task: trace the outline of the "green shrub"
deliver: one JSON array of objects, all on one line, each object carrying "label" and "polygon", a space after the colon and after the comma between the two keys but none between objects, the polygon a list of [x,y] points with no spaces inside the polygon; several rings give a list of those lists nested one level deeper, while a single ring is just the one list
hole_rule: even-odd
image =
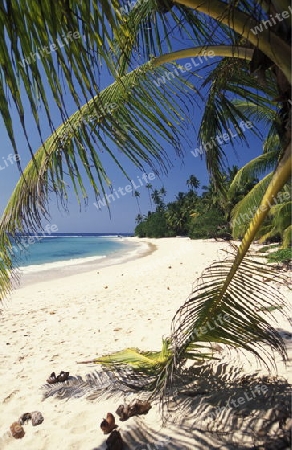
[{"label": "green shrub", "polygon": [[281,262],[286,263],[292,260],[292,247],[284,249],[279,249],[278,251],[270,253],[267,258],[268,260],[268,262]]}]

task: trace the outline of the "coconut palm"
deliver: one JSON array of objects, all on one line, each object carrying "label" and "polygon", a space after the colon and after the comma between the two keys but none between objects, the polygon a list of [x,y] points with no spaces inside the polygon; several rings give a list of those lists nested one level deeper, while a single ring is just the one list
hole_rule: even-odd
[{"label": "coconut palm", "polygon": [[186,183],[188,187],[192,190],[193,190],[197,189],[200,185],[200,183],[196,176],[192,175],[190,175],[190,176]]},{"label": "coconut palm", "polygon": [[142,215],[139,213],[135,218],[135,222],[138,224],[142,222],[143,220],[143,215]]},{"label": "coconut palm", "polygon": [[166,194],[166,192],[164,188],[163,187],[158,190],[156,189],[152,192],[151,196],[153,201],[156,206],[156,211],[162,211],[164,208],[165,207],[163,198]]},{"label": "coconut palm", "polygon": [[[249,0],[227,3],[220,0],[151,0],[139,3],[125,16],[121,11],[121,3],[116,0],[110,3],[103,0],[97,2],[57,1],[51,10],[51,2],[45,0],[29,9],[25,1],[11,2],[1,7],[2,43],[1,112],[16,153],[17,151],[7,100],[12,97],[26,134],[22,100],[18,90],[18,79],[22,80],[41,138],[42,134],[37,112],[39,101],[44,105],[52,131],[55,125],[52,119],[39,66],[43,66],[54,99],[59,109],[63,122],[37,151],[23,173],[4,212],[0,226],[0,243],[2,254],[0,265],[0,283],[2,295],[11,288],[11,236],[17,239],[18,233],[37,230],[48,213],[48,195],[54,191],[65,203],[67,195],[64,179],[69,176],[78,199],[87,195],[79,167],[84,168],[96,195],[104,191],[104,184],[111,184],[102,163],[100,149],[107,152],[122,169],[112,147],[113,143],[139,167],[156,162],[165,169],[169,160],[163,145],[167,141],[180,153],[183,147],[181,138],[188,139],[180,124],[188,124],[188,113],[184,100],[195,94],[200,98],[202,89],[210,87],[199,135],[205,149],[207,164],[215,183],[219,188],[224,156],[224,142],[217,138],[218,132],[227,134],[231,125],[238,128],[238,139],[247,139],[239,123],[249,119],[230,101],[229,94],[263,103],[275,90],[281,106],[281,150],[278,165],[267,186],[258,210],[252,219],[234,258],[211,266],[187,302],[176,314],[167,351],[159,356],[160,364],[155,365],[155,389],[165,393],[173,376],[190,356],[196,358],[203,342],[221,342],[245,349],[264,359],[262,344],[267,343],[285,358],[285,350],[280,336],[255,309],[254,303],[265,308],[276,300],[256,276],[260,266],[247,258],[248,249],[267,216],[272,199],[284,187],[291,175],[291,137],[289,128],[291,76],[289,34],[289,21],[285,19],[256,33],[252,31],[265,19],[279,11],[279,2],[269,1],[260,3]],[[177,60],[202,56],[207,52],[216,58],[215,68],[198,89],[182,76]],[[29,65],[15,68],[15,63],[23,57],[73,29],[78,30],[86,38],[55,52],[40,60],[36,57]],[[102,91],[98,88],[95,75],[96,61],[104,61],[113,77],[113,83]],[[63,73],[78,110],[68,119],[59,78],[59,70]],[[179,50],[175,49],[177,28],[192,44]],[[262,97],[255,92],[260,83],[249,73],[249,69],[267,82],[261,87]],[[224,312],[230,319],[220,326],[216,320]],[[207,333],[203,331],[211,320],[218,324]],[[288,10],[288,1],[282,0],[280,10]],[[84,106],[76,93],[75,85],[79,86]]]},{"label": "coconut palm", "polygon": [[150,203],[150,207],[152,210],[152,200],[151,196],[150,191],[152,191],[153,187],[151,183],[147,183],[145,186],[145,187],[148,191],[149,199]]}]

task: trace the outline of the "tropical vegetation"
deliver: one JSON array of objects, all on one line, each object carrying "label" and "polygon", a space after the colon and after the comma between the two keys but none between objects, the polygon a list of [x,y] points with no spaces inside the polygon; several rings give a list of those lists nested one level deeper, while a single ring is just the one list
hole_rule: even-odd
[{"label": "tropical vegetation", "polygon": [[[253,103],[257,111],[271,109],[277,114],[276,132],[279,140],[274,157],[273,172],[261,183],[262,189],[256,200],[256,210],[244,228],[241,245],[227,260],[213,264],[204,274],[187,301],[175,315],[166,352],[159,356],[159,364],[151,364],[155,390],[164,393],[190,357],[194,358],[213,342],[219,342],[249,351],[265,362],[269,348],[278,351],[285,359],[285,346],[277,331],[259,311],[281,302],[278,294],[264,284],[259,276],[265,269],[248,256],[248,250],[268,215],[273,215],[267,233],[287,230],[286,222],[278,227],[277,211],[270,211],[273,200],[287,185],[291,177],[291,106],[290,23],[287,18],[256,31],[262,21],[289,9],[289,1],[255,0],[224,1],[220,0],[138,0],[127,15],[122,8],[125,2],[104,0],[83,2],[58,0],[27,3],[23,0],[3,2],[0,8],[1,34],[1,100],[0,110],[16,155],[19,151],[15,138],[9,105],[11,101],[18,113],[31,155],[31,162],[21,172],[21,176],[3,214],[0,225],[0,286],[2,298],[11,288],[11,280],[16,273],[11,261],[11,237],[39,230],[48,214],[49,197],[55,194],[66,207],[68,180],[72,184],[78,201],[86,200],[85,177],[89,180],[96,197],[104,193],[104,185],[111,185],[103,161],[103,153],[112,158],[124,173],[117,148],[140,168],[148,163],[157,170],[166,170],[171,159],[164,149],[167,143],[182,157],[184,147],[191,142],[186,128],[192,124],[190,105],[203,104],[204,108],[198,136],[212,181],[212,189],[220,192],[228,207],[228,197],[224,180],[227,159],[223,141],[215,138],[234,127],[243,141],[247,141],[247,136],[239,124],[249,122],[250,111],[237,104],[236,99]],[[214,58],[206,72],[193,71],[193,77],[184,76],[177,61],[200,56],[213,51]],[[42,144],[36,152],[31,147],[24,111],[26,99],[29,103]],[[76,105],[76,112],[70,116],[64,98],[63,79]],[[38,112],[43,107],[52,133],[46,140]],[[112,84],[104,88],[99,80],[103,64],[112,76]],[[48,98],[53,98],[59,112],[61,126],[56,126]],[[110,359],[114,369],[121,366],[121,354]],[[180,201],[189,201],[193,213],[194,193]],[[230,319],[221,324],[215,320],[223,313]],[[68,41],[70,36],[70,44],[61,47],[61,39]],[[169,212],[173,219],[176,206],[172,205]],[[77,30],[82,39],[71,39]],[[206,323],[216,324],[206,332]],[[50,47],[46,55],[40,50]],[[182,37],[178,50],[177,37]],[[29,65],[24,59],[30,56]],[[251,129],[259,134],[256,126]],[[156,204],[162,211],[164,206]]]},{"label": "tropical vegetation", "polygon": [[[136,217],[137,225],[135,229],[135,234],[139,237],[148,237],[152,238],[182,236],[187,236],[194,239],[199,238],[222,238],[230,240],[231,236],[230,219],[228,211],[224,207],[224,198],[215,188],[213,182],[208,186],[202,186],[203,191],[201,195],[198,195],[197,190],[200,185],[199,180],[192,174],[186,182],[187,186],[190,188],[188,192],[179,192],[174,201],[165,204],[164,200],[165,192],[163,189],[154,189],[151,195],[153,203],[155,207],[155,211],[150,211],[144,216],[140,214]],[[235,192],[234,199],[238,199],[239,192]],[[226,184],[231,182],[226,175]],[[233,167],[233,174],[237,172],[237,168]],[[240,193],[243,197],[244,190],[242,188]],[[229,198],[229,205],[231,208],[232,202]],[[233,175],[231,169],[229,174]]]}]

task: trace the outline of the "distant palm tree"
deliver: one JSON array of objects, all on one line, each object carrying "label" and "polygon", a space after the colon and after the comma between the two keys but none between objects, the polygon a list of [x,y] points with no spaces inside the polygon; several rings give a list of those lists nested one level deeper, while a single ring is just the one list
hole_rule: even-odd
[{"label": "distant palm tree", "polygon": [[200,183],[197,177],[193,175],[190,175],[190,176],[186,183],[188,187],[192,190],[199,188],[200,184]]},{"label": "distant palm tree", "polygon": [[143,220],[143,215],[139,214],[138,214],[135,219],[135,222],[138,224],[142,222]]},{"label": "distant palm tree", "polygon": [[139,192],[135,190],[134,192],[134,196],[136,200],[138,207],[139,210],[139,214],[141,214],[141,210],[139,200],[138,200],[140,196],[140,192]]},{"label": "distant palm tree", "polygon": [[160,195],[164,198],[166,196],[166,192],[167,193],[165,188],[163,187],[161,187],[159,191]]},{"label": "distant palm tree", "polygon": [[150,207],[152,210],[152,200],[151,196],[150,191],[152,191],[153,187],[152,184],[148,183],[145,186],[148,191],[149,199],[150,203]]},{"label": "distant palm tree", "polygon": [[152,192],[151,196],[153,201],[156,206],[156,210],[163,210],[165,206],[164,204],[164,200],[163,199],[166,194],[166,191],[164,187],[163,187],[158,190],[156,189]]}]

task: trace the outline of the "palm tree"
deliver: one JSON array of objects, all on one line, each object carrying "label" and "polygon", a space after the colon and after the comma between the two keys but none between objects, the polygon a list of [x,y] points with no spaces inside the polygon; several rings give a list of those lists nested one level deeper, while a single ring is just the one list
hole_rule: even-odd
[{"label": "palm tree", "polygon": [[[200,89],[210,86],[199,134],[200,142],[204,145],[206,161],[216,188],[222,189],[222,166],[224,158],[224,133],[229,136],[230,125],[235,126],[239,139],[248,139],[240,124],[248,122],[248,117],[230,101],[230,91],[235,97],[251,99],[261,104],[275,92],[281,107],[280,125],[281,145],[278,165],[266,188],[257,212],[254,216],[233,259],[220,264],[207,273],[204,284],[195,289],[186,305],[182,306],[175,318],[171,337],[166,350],[164,346],[156,372],[156,388],[164,393],[174,372],[178,371],[187,357],[197,357],[201,340],[215,341],[243,347],[263,359],[258,347],[250,342],[265,342],[285,356],[283,343],[276,331],[254,309],[253,304],[265,306],[274,300],[256,278],[251,278],[258,270],[256,263],[245,263],[249,247],[268,214],[269,204],[291,177],[291,133],[288,125],[291,117],[289,23],[287,19],[255,33],[261,22],[279,11],[279,3],[273,0],[260,3],[250,0],[226,3],[220,0],[152,0],[137,3],[127,16],[122,15],[119,1],[78,2],[74,0],[68,2],[32,2],[30,10],[25,2],[10,2],[1,7],[2,43],[1,112],[16,154],[18,153],[8,104],[11,96],[15,104],[26,136],[23,101],[18,90],[20,78],[28,98],[40,136],[43,140],[38,114],[39,101],[43,103],[53,133],[33,156],[23,173],[4,212],[0,226],[0,242],[2,257],[0,264],[0,284],[2,296],[11,288],[11,236],[39,229],[48,212],[48,197],[52,190],[66,202],[67,194],[63,179],[66,172],[71,180],[78,200],[87,196],[80,170],[82,165],[97,197],[104,192],[104,184],[110,184],[98,150],[106,151],[122,169],[112,149],[113,143],[141,169],[144,163],[157,163],[166,170],[169,160],[163,145],[167,141],[180,153],[187,135],[179,126],[182,117],[188,115],[178,98],[184,99],[186,92],[200,95]],[[178,70],[174,62],[184,58],[202,57],[207,54],[221,58],[199,88],[194,87]],[[76,39],[62,49],[58,47],[41,57],[29,54],[34,49],[42,50],[61,36],[71,36],[78,29],[86,39]],[[97,86],[95,74],[100,60],[104,61],[113,77],[113,83],[101,92]],[[64,76],[78,111],[68,118],[60,82],[60,70]],[[176,40],[172,25],[179,25],[181,34],[193,39],[192,46],[175,51]],[[50,94],[58,106],[63,123],[56,129],[47,100]],[[227,313],[230,320],[206,333],[198,332],[222,313]],[[260,85],[262,96],[255,93],[260,83],[248,70],[266,78],[266,85]],[[51,92],[47,94],[43,80],[43,71],[47,76]],[[135,70],[130,69],[136,63],[137,47],[142,61]],[[79,85],[84,107],[76,93],[75,85]],[[288,10],[288,0],[282,0],[280,8]],[[24,63],[23,57],[31,57],[30,64]],[[249,289],[242,292],[242,279]],[[166,42],[168,49],[166,54],[162,42]],[[14,63],[22,60],[23,65]]]},{"label": "palm tree", "polygon": [[141,214],[141,211],[139,202],[140,192],[139,193],[136,189],[134,192],[134,196],[136,200],[139,211],[139,214]]},{"label": "palm tree", "polygon": [[166,194],[165,188],[163,187],[158,190],[156,189],[152,192],[151,196],[153,201],[156,206],[156,211],[161,211],[163,210],[165,206],[164,201],[163,199]]},{"label": "palm tree", "polygon": [[192,190],[193,190],[197,189],[200,185],[200,183],[196,176],[192,175],[190,175],[190,176],[186,183],[188,187]]},{"label": "palm tree", "polygon": [[152,200],[151,196],[150,191],[152,191],[153,187],[151,183],[147,183],[145,186],[148,191],[149,199],[150,203],[150,207],[152,211]]},{"label": "palm tree", "polygon": [[143,215],[141,215],[140,213],[136,216],[135,221],[137,224],[138,224],[142,222],[143,220]]}]

